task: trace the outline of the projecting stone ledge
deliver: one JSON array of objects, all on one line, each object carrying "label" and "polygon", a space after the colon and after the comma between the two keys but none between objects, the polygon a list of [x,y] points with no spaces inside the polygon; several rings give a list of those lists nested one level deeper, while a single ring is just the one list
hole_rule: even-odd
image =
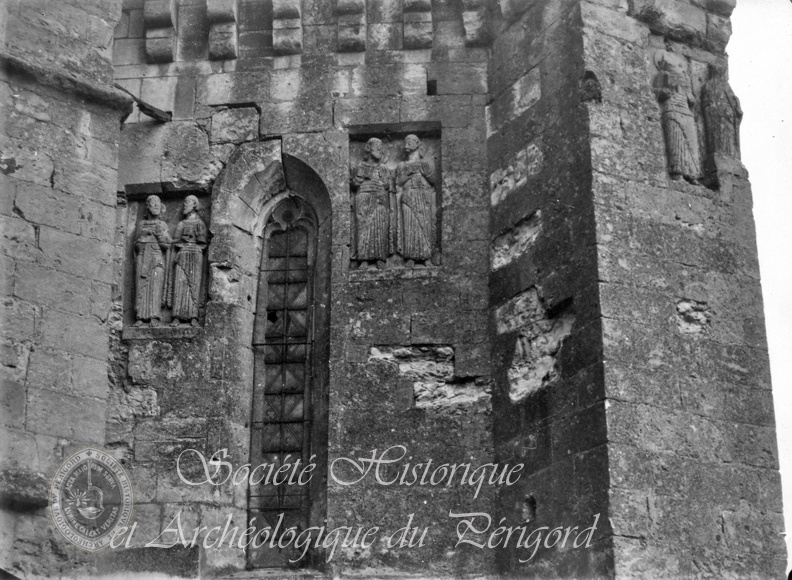
[{"label": "projecting stone ledge", "polygon": [[111,107],[120,110],[125,116],[131,112],[133,100],[122,92],[102,84],[38,64],[32,63],[27,60],[0,50],[0,67],[10,72],[15,72],[32,76],[39,83],[67,93],[71,93],[83,98],[87,101]]},{"label": "projecting stone ledge", "polygon": [[20,466],[11,466],[0,469],[0,505],[19,511],[28,511],[43,507],[48,504],[48,491],[49,483],[46,477],[42,474]]}]

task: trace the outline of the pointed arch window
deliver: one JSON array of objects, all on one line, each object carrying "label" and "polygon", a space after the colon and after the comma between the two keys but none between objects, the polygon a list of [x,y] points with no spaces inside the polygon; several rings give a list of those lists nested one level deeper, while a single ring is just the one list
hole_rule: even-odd
[{"label": "pointed arch window", "polygon": [[[328,294],[329,275],[325,266],[327,249],[318,250],[320,224],[311,206],[299,196],[289,196],[276,206],[265,228],[259,275],[253,340],[254,360],[254,377],[251,434],[251,463],[273,465],[273,471],[285,463],[294,463],[299,459],[304,466],[313,460],[317,465],[308,485],[282,483],[278,486],[264,483],[249,487],[249,514],[259,529],[269,527],[282,533],[289,528],[300,530],[323,523],[326,491],[327,403],[326,367],[328,363],[326,307],[320,309],[317,317],[316,299]],[[248,564],[252,567],[288,567],[297,554],[291,550],[265,547],[249,549]],[[311,558],[303,558],[299,564],[309,564],[319,556],[313,554]]]}]

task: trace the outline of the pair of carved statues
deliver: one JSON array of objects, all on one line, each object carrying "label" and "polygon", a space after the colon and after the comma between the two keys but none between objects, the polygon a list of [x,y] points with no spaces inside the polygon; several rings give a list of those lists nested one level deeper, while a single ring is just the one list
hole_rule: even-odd
[{"label": "pair of carved statues", "polygon": [[172,309],[172,326],[177,326],[182,322],[187,322],[194,326],[198,326],[198,311],[200,303],[203,266],[203,252],[207,242],[207,227],[199,215],[200,206],[197,197],[190,195],[185,198],[183,208],[183,218],[178,224],[172,238],[163,217],[163,204],[158,196],[152,195],[146,199],[146,217],[138,223],[134,236],[135,264],[135,300],[136,326],[141,326],[147,321],[152,326],[159,326],[163,306]]},{"label": "pair of carved statues", "polygon": [[[659,72],[654,81],[653,87],[661,109],[661,120],[664,132],[669,173],[672,179],[683,179],[696,184],[703,175],[695,113],[697,104],[687,73],[687,63],[684,57],[664,50],[656,52],[654,60]],[[709,64],[709,78],[702,90],[702,111],[706,137],[705,142],[708,155],[712,158],[718,155],[739,158],[740,151],[739,138],[739,127],[743,114],[738,100],[728,83],[725,66],[721,64]]]},{"label": "pair of carved statues", "polygon": [[409,264],[424,263],[432,258],[435,244],[435,185],[436,179],[434,162],[423,155],[419,138],[412,134],[405,137],[404,148],[405,159],[393,171],[384,164],[385,149],[381,139],[370,138],[365,145],[363,159],[350,168],[350,182],[353,195],[352,205],[355,224],[355,237],[352,259],[356,260],[364,267],[374,264],[382,268],[390,255],[399,254]]}]

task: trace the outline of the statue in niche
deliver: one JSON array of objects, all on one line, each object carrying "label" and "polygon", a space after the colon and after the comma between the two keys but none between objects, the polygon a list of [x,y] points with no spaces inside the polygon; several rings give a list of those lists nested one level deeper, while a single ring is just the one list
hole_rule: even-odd
[{"label": "statue in niche", "polygon": [[207,227],[199,215],[200,207],[197,197],[189,194],[184,200],[183,209],[184,218],[177,226],[174,237],[174,244],[176,251],[173,267],[173,283],[169,290],[168,306],[172,307],[172,326],[177,326],[182,322],[188,322],[193,326],[198,326],[198,312],[201,296],[201,288],[203,268],[203,253],[207,240]]},{"label": "statue in niche", "polygon": [[732,90],[728,82],[727,69],[724,64],[714,63],[709,65],[710,78],[705,84],[702,91],[702,106],[706,131],[707,148],[711,155],[720,154],[735,158],[740,158],[740,146],[739,129],[743,114],[739,100]]},{"label": "statue in niche", "polygon": [[665,138],[669,175],[676,180],[683,178],[692,183],[697,183],[701,176],[701,166],[696,125],[694,114],[695,100],[688,77],[684,57],[665,51],[659,51],[655,54],[654,61],[659,71],[653,84],[655,93],[661,108],[661,120]]},{"label": "statue in niche", "polygon": [[434,186],[435,182],[435,169],[433,161],[423,157],[420,140],[416,135],[410,134],[404,140],[405,161],[400,162],[396,170],[398,217],[398,251],[411,267],[415,262],[424,262],[432,258],[435,235],[435,212],[436,194]]},{"label": "statue in niche", "polygon": [[385,262],[392,251],[390,220],[391,208],[391,197],[393,189],[391,171],[382,163],[384,155],[384,145],[379,138],[371,138],[366,142],[364,157],[356,166],[350,169],[350,182],[353,193],[353,210],[356,236],[352,258],[360,262],[361,269],[365,269],[371,264],[376,264],[380,268],[384,267]]},{"label": "statue in niche", "polygon": [[134,237],[134,247],[136,255],[135,286],[135,303],[136,321],[135,326],[140,327],[147,321],[152,326],[159,326],[166,279],[166,263],[170,250],[171,238],[162,216],[163,206],[159,197],[151,194],[146,201],[146,217],[138,223]]}]

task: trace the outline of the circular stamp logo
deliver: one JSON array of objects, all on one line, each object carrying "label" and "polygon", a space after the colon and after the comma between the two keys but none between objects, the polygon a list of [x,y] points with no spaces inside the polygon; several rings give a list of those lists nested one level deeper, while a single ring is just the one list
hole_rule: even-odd
[{"label": "circular stamp logo", "polygon": [[130,478],[121,464],[105,451],[93,448],[86,448],[71,456],[63,462],[52,479],[50,489],[50,507],[53,524],[66,540],[87,551],[96,552],[108,546],[116,529],[128,525],[132,517],[133,499]]}]

